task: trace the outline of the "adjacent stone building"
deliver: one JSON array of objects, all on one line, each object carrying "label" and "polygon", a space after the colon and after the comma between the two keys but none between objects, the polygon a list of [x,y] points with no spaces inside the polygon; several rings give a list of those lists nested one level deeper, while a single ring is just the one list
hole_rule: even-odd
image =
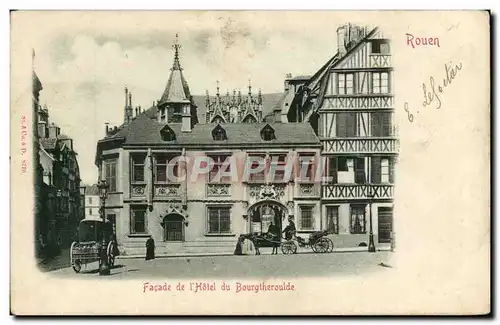
[{"label": "adjacent stone building", "polygon": [[38,121],[39,157],[42,177],[41,192],[40,198],[41,202],[41,219],[38,237],[42,236],[43,240],[46,244],[63,248],[68,248],[76,237],[78,224],[81,219],[80,175],[77,154],[74,148],[72,139],[66,135],[62,134],[60,129],[54,122],[50,122],[48,109],[45,105],[38,107]]}]

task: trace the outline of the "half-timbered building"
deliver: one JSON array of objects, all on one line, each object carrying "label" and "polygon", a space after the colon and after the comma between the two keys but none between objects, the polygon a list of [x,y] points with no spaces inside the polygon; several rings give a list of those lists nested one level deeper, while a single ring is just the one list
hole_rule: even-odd
[{"label": "half-timbered building", "polygon": [[367,244],[371,218],[375,242],[384,245],[391,242],[393,231],[394,168],[397,156],[397,144],[396,131],[394,126],[393,73],[390,42],[379,28],[368,29],[348,24],[337,28],[338,52],[307,81],[294,90],[293,96],[285,94],[279,107],[275,108],[276,115],[281,115],[289,122],[309,122],[319,137],[322,145],[322,156],[326,158],[326,174],[329,179],[322,182],[321,201],[322,227],[337,235],[332,237],[338,246],[355,246],[363,243]]}]

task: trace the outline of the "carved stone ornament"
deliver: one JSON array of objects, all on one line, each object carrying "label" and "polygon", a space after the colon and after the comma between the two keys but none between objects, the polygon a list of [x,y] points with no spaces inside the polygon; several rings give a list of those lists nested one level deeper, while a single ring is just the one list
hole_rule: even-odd
[{"label": "carved stone ornament", "polygon": [[145,194],[145,191],[146,185],[132,185],[131,191],[133,196],[141,196]]},{"label": "carved stone ornament", "polygon": [[159,184],[155,185],[155,196],[166,196],[170,197],[175,196],[180,196],[180,184],[164,184],[158,185]]},{"label": "carved stone ornament", "polygon": [[159,217],[162,222],[164,217],[170,214],[178,214],[182,216],[187,220],[188,216],[187,209],[184,207],[179,203],[169,203],[164,211],[165,212],[160,213]]},{"label": "carved stone ornament", "polygon": [[300,194],[302,195],[306,195],[306,196],[310,195],[314,195],[315,185],[313,184],[300,184]]},{"label": "carved stone ornament", "polygon": [[230,194],[230,184],[207,184],[207,196],[229,196]]},{"label": "carved stone ornament", "polygon": [[281,185],[269,184],[264,185],[251,185],[249,189],[249,196],[258,200],[275,200],[279,201],[283,197],[285,193],[285,186]]}]

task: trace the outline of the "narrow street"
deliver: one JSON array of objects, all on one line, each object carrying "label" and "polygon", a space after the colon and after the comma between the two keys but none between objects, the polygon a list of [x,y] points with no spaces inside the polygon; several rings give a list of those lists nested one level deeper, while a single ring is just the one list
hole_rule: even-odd
[{"label": "narrow street", "polygon": [[[325,276],[349,274],[353,275],[371,272],[388,270],[379,263],[390,265],[391,252],[370,253],[366,252],[347,252],[345,253],[334,253],[324,254],[304,253],[292,255],[275,255],[219,256],[193,257],[177,257],[159,258],[147,262],[143,258],[117,259],[114,267],[109,278],[114,279],[149,277],[153,276],[173,278],[214,278],[269,277],[308,276]],[[51,275],[62,277],[94,278],[99,276],[97,262],[83,267],[81,273],[76,274],[71,267],[67,267],[52,271]]]}]

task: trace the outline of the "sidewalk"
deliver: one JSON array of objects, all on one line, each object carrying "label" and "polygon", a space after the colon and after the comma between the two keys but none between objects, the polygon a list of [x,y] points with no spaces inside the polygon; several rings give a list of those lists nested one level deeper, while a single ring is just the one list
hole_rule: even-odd
[{"label": "sidewalk", "polygon": [[[167,254],[156,254],[154,258],[168,258],[191,257],[199,257],[222,256],[234,256],[233,252],[214,253],[210,253],[189,253]],[[367,247],[353,247],[351,248],[334,248],[333,253],[343,253],[364,252],[368,252]],[[116,260],[123,259],[132,259],[145,258],[145,255],[121,255],[116,257]],[[312,250],[303,248],[298,250],[297,254],[323,254],[321,253],[314,253]],[[390,247],[380,247],[375,251],[390,251]],[[271,251],[263,251],[261,247],[261,255],[271,255]],[[243,254],[244,255],[256,255],[253,251],[251,253]],[[279,251],[279,255],[283,255],[281,251]]]},{"label": "sidewalk", "polygon": [[37,266],[43,271],[51,271],[63,268],[70,267],[70,248],[62,248],[59,255],[53,257],[45,258],[36,257]]}]

